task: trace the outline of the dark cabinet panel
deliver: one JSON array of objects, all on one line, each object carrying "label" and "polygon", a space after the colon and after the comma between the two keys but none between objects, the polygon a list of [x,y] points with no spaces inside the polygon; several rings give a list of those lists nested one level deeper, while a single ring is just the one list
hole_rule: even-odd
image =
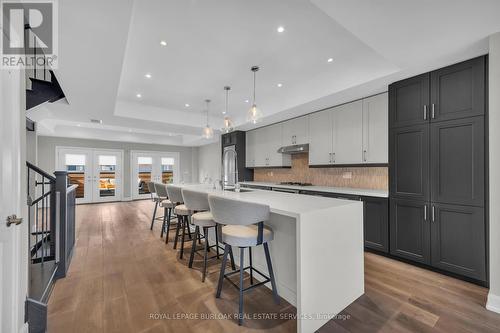
[{"label": "dark cabinet panel", "polygon": [[431,224],[432,266],[475,279],[486,281],[485,240],[485,221],[483,208],[440,204],[433,204],[434,218]]},{"label": "dark cabinet panel", "polygon": [[416,126],[392,129],[390,136],[390,190],[391,196],[423,201],[429,201],[429,125],[418,125]]},{"label": "dark cabinet panel", "polygon": [[363,197],[364,207],[364,243],[365,247],[385,252],[389,252],[388,236],[389,236],[388,213],[388,199],[382,198],[373,198]]},{"label": "dark cabinet panel", "polygon": [[436,123],[431,124],[431,197],[433,202],[479,206],[484,206],[484,176],[485,162],[484,117],[480,116]]},{"label": "dark cabinet panel", "polygon": [[429,92],[429,73],[394,83],[389,86],[389,104],[390,126],[395,127],[405,126],[428,123]]},{"label": "dark cabinet panel", "polygon": [[440,121],[480,115],[485,114],[485,57],[480,57],[474,59],[431,72],[431,121]]},{"label": "dark cabinet panel", "polygon": [[390,198],[390,250],[391,254],[425,264],[430,264],[430,229],[428,207],[427,203],[415,201]]}]

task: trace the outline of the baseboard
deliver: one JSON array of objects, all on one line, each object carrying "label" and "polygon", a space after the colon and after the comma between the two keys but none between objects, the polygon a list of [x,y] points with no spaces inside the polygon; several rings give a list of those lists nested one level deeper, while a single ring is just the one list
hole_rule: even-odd
[{"label": "baseboard", "polygon": [[25,323],[24,323],[20,330],[20,333],[28,333],[29,331],[29,326],[27,322]]},{"label": "baseboard", "polygon": [[133,200],[132,197],[123,197],[122,200],[123,202],[132,201]]},{"label": "baseboard", "polygon": [[500,313],[500,296],[495,295],[490,292],[488,295],[488,299],[487,301],[486,308],[491,311],[498,313]]}]

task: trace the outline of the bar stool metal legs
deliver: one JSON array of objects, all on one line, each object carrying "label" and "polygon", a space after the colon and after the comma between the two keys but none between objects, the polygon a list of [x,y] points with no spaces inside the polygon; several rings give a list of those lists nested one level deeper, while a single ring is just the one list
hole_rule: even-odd
[{"label": "bar stool metal legs", "polygon": [[155,201],[155,206],[152,218],[151,227],[150,225],[150,230],[153,230],[153,227],[156,217],[157,210],[159,203],[158,201]]},{"label": "bar stool metal legs", "polygon": [[[177,250],[177,246],[178,242],[180,236],[181,240],[180,257],[181,260],[183,258],[184,250],[184,246],[186,234],[186,230],[187,228],[187,233],[190,241],[196,242],[196,238],[193,239],[190,228],[189,223],[188,216],[186,215],[177,215],[177,221],[176,232],[174,240],[174,244],[173,248]],[[181,231],[182,228],[182,235],[180,235]],[[201,244],[201,240],[198,240],[200,243]]]},{"label": "bar stool metal legs", "polygon": [[[225,278],[235,287],[239,290],[239,311],[238,324],[242,326],[243,318],[243,294],[247,291],[271,281],[274,301],[278,304],[280,303],[279,295],[278,294],[270,255],[268,245],[267,243],[263,243],[267,266],[268,267],[269,277],[265,275],[257,269],[253,268],[252,264],[251,247],[248,247],[249,251],[250,266],[244,268],[244,253],[245,247],[240,247],[240,264],[239,269],[228,273],[225,273],[225,268],[227,261],[227,257],[231,250],[231,246],[226,243],[221,267],[216,295],[216,298],[220,298],[223,284]],[[244,273],[246,269],[250,269],[250,286],[246,288],[243,287]],[[254,271],[263,277],[263,281],[257,283],[253,283],[253,273]],[[237,285],[229,279],[229,276],[239,273],[239,285]]]},{"label": "bar stool metal legs", "polygon": [[[192,245],[189,263],[189,268],[193,268],[194,257],[195,253],[199,254],[196,248],[196,238],[199,242],[203,238],[204,240],[203,257],[202,282],[205,282],[208,260],[216,259],[220,259],[219,247],[219,243],[218,236],[217,227],[202,227],[203,229],[203,236],[201,236],[200,231],[200,226],[197,225],[195,228],[195,232],[194,239]],[[215,245],[209,245],[208,234],[210,228],[215,228],[216,238]],[[234,258],[230,250],[229,254],[231,262],[231,266],[234,271],[235,269]],[[212,248],[216,247],[216,254],[208,258],[208,254]]]}]

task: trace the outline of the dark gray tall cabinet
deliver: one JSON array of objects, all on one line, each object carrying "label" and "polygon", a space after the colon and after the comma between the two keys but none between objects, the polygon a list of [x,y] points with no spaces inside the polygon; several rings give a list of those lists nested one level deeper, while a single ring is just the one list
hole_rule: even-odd
[{"label": "dark gray tall cabinet", "polygon": [[485,192],[486,156],[485,150],[487,137],[485,132],[486,96],[486,74],[487,58],[484,56],[391,84],[389,90],[390,134],[389,138],[390,218],[390,254],[483,282],[487,282],[486,247],[486,221],[485,216],[486,196]]}]

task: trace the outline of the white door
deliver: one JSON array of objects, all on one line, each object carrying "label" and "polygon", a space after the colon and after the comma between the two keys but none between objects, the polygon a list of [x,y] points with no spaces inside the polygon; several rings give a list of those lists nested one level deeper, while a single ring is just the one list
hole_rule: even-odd
[{"label": "white door", "polygon": [[333,128],[332,111],[330,110],[323,111],[314,113],[309,116],[309,165],[326,165],[332,163],[333,141]]},{"label": "white door", "polygon": [[93,202],[121,201],[122,197],[122,167],[123,155],[121,151],[108,151],[94,150],[93,155]]},{"label": "white door", "polygon": [[363,163],[388,163],[388,94],[384,93],[364,99],[363,102]]},{"label": "white door", "polygon": [[120,150],[101,150],[89,148],[56,147],[57,170],[64,170],[68,172],[68,179],[69,183],[78,185],[76,192],[76,203],[80,204],[97,202],[118,201],[122,200],[122,178],[123,152]]},{"label": "white door", "polygon": [[362,101],[356,101],[351,103],[346,104],[333,108],[334,126],[334,147],[333,151],[335,164],[362,164]]},{"label": "white door", "polygon": [[[27,331],[27,327],[24,322],[24,302],[27,294],[28,256],[28,231],[26,197],[26,180],[25,133],[24,70],[0,70],[0,190],[0,326],[0,332],[18,332]],[[6,217],[14,214],[25,219],[20,225],[11,224],[9,228],[6,223]]]},{"label": "white door", "polygon": [[79,204],[88,203],[92,202],[93,193],[93,164],[92,160],[93,158],[91,149],[65,148],[58,148],[56,150],[57,165],[56,169],[66,171],[68,172],[68,181],[70,185],[76,184],[78,186],[76,190],[76,203]]},{"label": "white door", "polygon": [[131,191],[133,199],[150,198],[150,192],[148,186],[147,187],[148,182],[166,183],[178,183],[185,178],[180,172],[179,153],[159,152],[136,152],[132,151],[131,154]]}]

